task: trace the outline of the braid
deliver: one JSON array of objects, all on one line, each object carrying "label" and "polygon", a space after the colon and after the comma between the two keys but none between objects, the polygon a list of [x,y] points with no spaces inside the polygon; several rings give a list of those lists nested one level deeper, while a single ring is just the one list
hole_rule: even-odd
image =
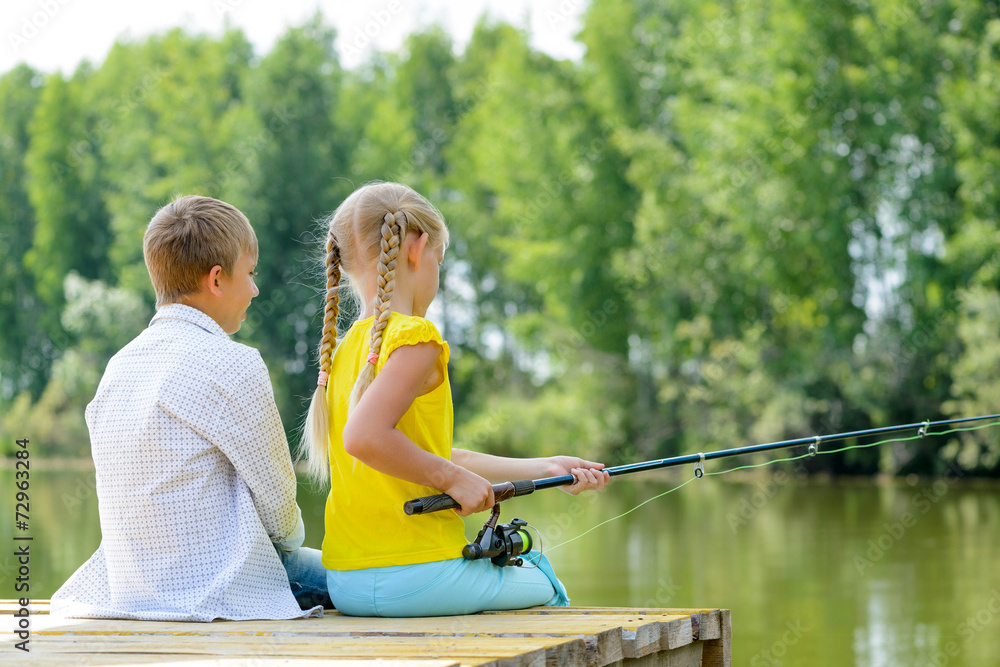
[{"label": "braid", "polygon": [[336,346],[337,320],[339,313],[339,285],[341,280],[340,257],[340,251],[332,232],[328,236],[326,247],[326,292],[323,327],[320,351],[320,371],[329,375],[332,369],[331,356]]},{"label": "braid", "polygon": [[376,313],[372,328],[370,352],[375,354],[379,354],[382,342],[382,334],[387,324],[391,312],[390,303],[394,285],[395,272],[400,243],[401,229],[397,217],[402,217],[405,222],[405,213],[401,212],[397,214],[389,213],[385,215],[381,231],[382,236],[380,257],[377,269],[379,274]]},{"label": "braid", "polygon": [[339,311],[339,286],[341,279],[341,262],[340,249],[332,229],[328,233],[326,248],[326,283],[323,327],[320,348],[320,369],[318,385],[314,393],[305,421],[299,448],[299,458],[305,460],[308,476],[316,482],[327,483],[330,474],[328,445],[329,441],[329,409],[326,392],[326,387],[332,368],[332,354],[336,346],[337,322]]},{"label": "braid", "polygon": [[350,404],[351,410],[355,407],[368,387],[374,379],[377,360],[381,350],[383,339],[382,334],[386,327],[391,313],[391,299],[393,291],[396,266],[404,228],[400,223],[407,223],[406,213],[400,210],[395,213],[388,212],[384,215],[381,230],[381,250],[377,269],[379,276],[369,355],[353,389]]}]

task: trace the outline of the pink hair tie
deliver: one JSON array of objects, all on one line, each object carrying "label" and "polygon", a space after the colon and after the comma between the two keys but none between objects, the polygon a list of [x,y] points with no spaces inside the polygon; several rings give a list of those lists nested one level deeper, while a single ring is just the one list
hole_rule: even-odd
[{"label": "pink hair tie", "polygon": [[324,371],[320,371],[318,375],[318,379],[317,386],[326,387],[329,376],[328,373]]},{"label": "pink hair tie", "polygon": [[374,352],[370,352],[367,357],[367,363],[375,365],[379,357],[379,354]]}]

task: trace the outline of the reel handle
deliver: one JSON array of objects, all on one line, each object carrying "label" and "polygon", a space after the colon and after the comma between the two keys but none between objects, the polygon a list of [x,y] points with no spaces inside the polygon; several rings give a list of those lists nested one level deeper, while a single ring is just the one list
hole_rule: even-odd
[{"label": "reel handle", "polygon": [[[404,503],[404,512],[408,515],[420,514],[450,509],[456,509],[461,506],[450,496],[446,494],[439,494],[410,500]],[[524,480],[510,481],[492,485],[496,503],[513,497],[527,495],[535,491],[534,480],[526,479]]]}]

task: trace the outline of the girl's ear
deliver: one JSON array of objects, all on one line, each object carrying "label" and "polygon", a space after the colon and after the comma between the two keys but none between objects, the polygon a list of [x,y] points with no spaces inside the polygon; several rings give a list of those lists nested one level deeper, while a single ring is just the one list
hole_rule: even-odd
[{"label": "girl's ear", "polygon": [[407,250],[407,257],[414,270],[419,270],[423,251],[428,241],[429,237],[427,232],[422,232],[418,238],[407,234],[406,241],[413,237],[413,243],[408,244]]}]

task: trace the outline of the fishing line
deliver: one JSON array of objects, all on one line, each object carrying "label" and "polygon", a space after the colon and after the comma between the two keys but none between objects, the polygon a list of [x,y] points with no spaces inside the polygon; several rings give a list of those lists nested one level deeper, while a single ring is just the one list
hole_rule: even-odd
[{"label": "fishing line", "polygon": [[[534,532],[538,539],[539,546],[537,550],[533,550],[523,555],[523,559],[525,563],[530,563],[532,567],[530,568],[523,566],[526,569],[538,569],[538,564],[544,551],[543,538],[541,532],[534,526],[529,524],[524,528],[529,528]],[[533,556],[537,553],[537,557]]]},{"label": "fishing line", "polygon": [[[938,432],[928,432],[923,428],[915,435],[907,437],[898,437],[885,440],[842,447],[837,449],[809,452],[797,456],[777,458],[762,463],[742,465],[724,470],[711,472],[704,472],[705,475],[721,475],[744,469],[758,468],[782,462],[790,462],[819,455],[827,455],[857,449],[863,449],[896,442],[904,442],[922,439],[926,437],[947,435],[957,432],[973,431],[996,426],[1000,426],[1000,421],[996,421],[969,427],[958,427]],[[571,543],[585,536],[603,526],[624,517],[651,502],[676,491],[699,477],[692,477],[670,489],[646,500],[618,515],[605,520],[574,537],[553,546],[547,550],[550,551]]]},{"label": "fishing line", "polygon": [[696,479],[697,478],[693,477],[666,491],[661,493],[642,502],[630,509],[616,516],[610,518],[592,527],[583,533],[566,541],[549,548],[549,551],[570,543],[584,536],[606,524],[621,518],[633,512],[647,504],[679,489]]}]

